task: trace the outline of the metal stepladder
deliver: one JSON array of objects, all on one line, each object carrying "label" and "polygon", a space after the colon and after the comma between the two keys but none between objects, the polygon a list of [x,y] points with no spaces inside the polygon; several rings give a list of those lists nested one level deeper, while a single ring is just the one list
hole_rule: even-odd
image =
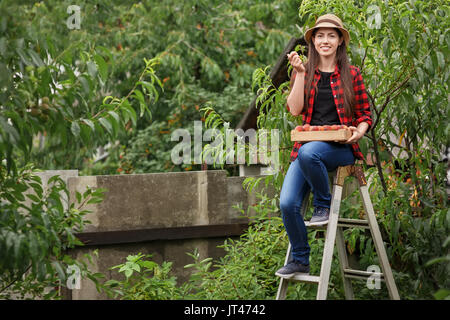
[{"label": "metal stepladder", "polygon": [[[351,278],[362,279],[367,279],[371,276],[375,275],[386,283],[390,298],[396,300],[400,299],[378,225],[368,190],[367,182],[361,164],[353,165],[338,167],[334,174],[332,196],[329,221],[327,225],[319,227],[309,226],[309,221],[305,221],[305,226],[312,228],[326,228],[325,240],[320,275],[316,276],[307,274],[298,274],[291,278],[286,278],[280,277],[280,281],[276,299],[281,300],[285,299],[289,282],[301,282],[314,283],[318,284],[317,300],[326,300],[335,242],[336,240],[340,269],[344,285],[345,299],[354,299],[354,294],[351,282]],[[377,274],[369,271],[355,270],[350,268],[344,239],[343,228],[354,228],[356,227],[369,229],[374,243],[375,249],[381,265],[381,272]],[[359,184],[359,189],[365,211],[365,220],[340,218],[339,213],[343,187],[345,178],[351,176],[356,178]],[[303,218],[308,208],[308,195],[306,195],[302,205],[301,212]],[[289,243],[285,261],[286,265],[291,258],[291,244]]]}]

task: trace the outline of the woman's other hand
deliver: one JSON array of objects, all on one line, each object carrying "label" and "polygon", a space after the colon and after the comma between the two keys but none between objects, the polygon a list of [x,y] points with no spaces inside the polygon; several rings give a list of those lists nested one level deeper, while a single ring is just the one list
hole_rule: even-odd
[{"label": "woman's other hand", "polygon": [[361,131],[357,128],[353,126],[349,126],[351,127],[347,127],[352,131],[352,136],[346,141],[343,143],[350,144],[357,143],[359,139],[360,139],[364,136],[364,132]]}]

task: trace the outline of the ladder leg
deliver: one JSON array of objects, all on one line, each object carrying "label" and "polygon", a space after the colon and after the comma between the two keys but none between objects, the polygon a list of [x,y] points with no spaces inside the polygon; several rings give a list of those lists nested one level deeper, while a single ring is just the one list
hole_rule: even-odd
[{"label": "ladder leg", "polygon": [[400,298],[395,282],[385,249],[379,228],[376,218],[371,200],[369,194],[367,185],[363,185],[365,186],[360,186],[360,193],[366,213],[372,236],[374,240],[374,245],[380,261],[386,284],[390,297],[395,300],[399,300]]},{"label": "ladder leg", "polygon": [[[285,279],[281,277],[280,276],[280,281],[277,293],[276,300],[284,300],[286,297],[286,295],[288,287],[288,281]],[[291,250],[291,245],[289,242],[285,260],[285,266],[287,264],[290,258]]]},{"label": "ladder leg", "polygon": [[342,227],[338,227],[336,237],[336,244],[338,252],[341,274],[343,280],[345,296],[347,300],[354,300],[354,294],[352,284],[350,279],[345,276],[344,270],[349,268],[348,258],[346,249],[344,236]]},{"label": "ladder leg", "polygon": [[340,203],[342,195],[342,186],[335,184],[333,186],[332,199],[330,211],[330,215],[327,228],[324,249],[321,268],[320,275],[320,280],[318,285],[317,300],[325,300],[327,296],[327,293],[332,261],[337,228],[337,224],[339,215]]}]

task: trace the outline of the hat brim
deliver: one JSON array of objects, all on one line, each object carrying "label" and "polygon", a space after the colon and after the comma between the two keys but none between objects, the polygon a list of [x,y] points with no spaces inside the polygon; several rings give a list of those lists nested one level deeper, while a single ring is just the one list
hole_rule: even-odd
[{"label": "hat brim", "polygon": [[328,22],[322,22],[311,28],[307,29],[304,35],[304,39],[309,43],[310,40],[314,29],[323,28],[336,28],[340,30],[342,32],[343,36],[346,46],[348,46],[350,40],[350,36],[348,30],[344,28],[340,27]]}]

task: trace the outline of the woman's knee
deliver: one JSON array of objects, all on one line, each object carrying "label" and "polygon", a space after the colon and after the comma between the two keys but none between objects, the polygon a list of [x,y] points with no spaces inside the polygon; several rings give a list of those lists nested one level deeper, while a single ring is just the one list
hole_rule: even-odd
[{"label": "woman's knee", "polygon": [[298,157],[300,161],[300,162],[316,160],[320,159],[319,154],[316,149],[317,149],[314,142],[310,142],[305,144],[301,147],[300,148],[298,152]]},{"label": "woman's knee", "polygon": [[291,197],[281,197],[280,200],[280,209],[283,215],[288,215],[295,214],[296,210],[296,209],[298,206],[297,201]]}]

